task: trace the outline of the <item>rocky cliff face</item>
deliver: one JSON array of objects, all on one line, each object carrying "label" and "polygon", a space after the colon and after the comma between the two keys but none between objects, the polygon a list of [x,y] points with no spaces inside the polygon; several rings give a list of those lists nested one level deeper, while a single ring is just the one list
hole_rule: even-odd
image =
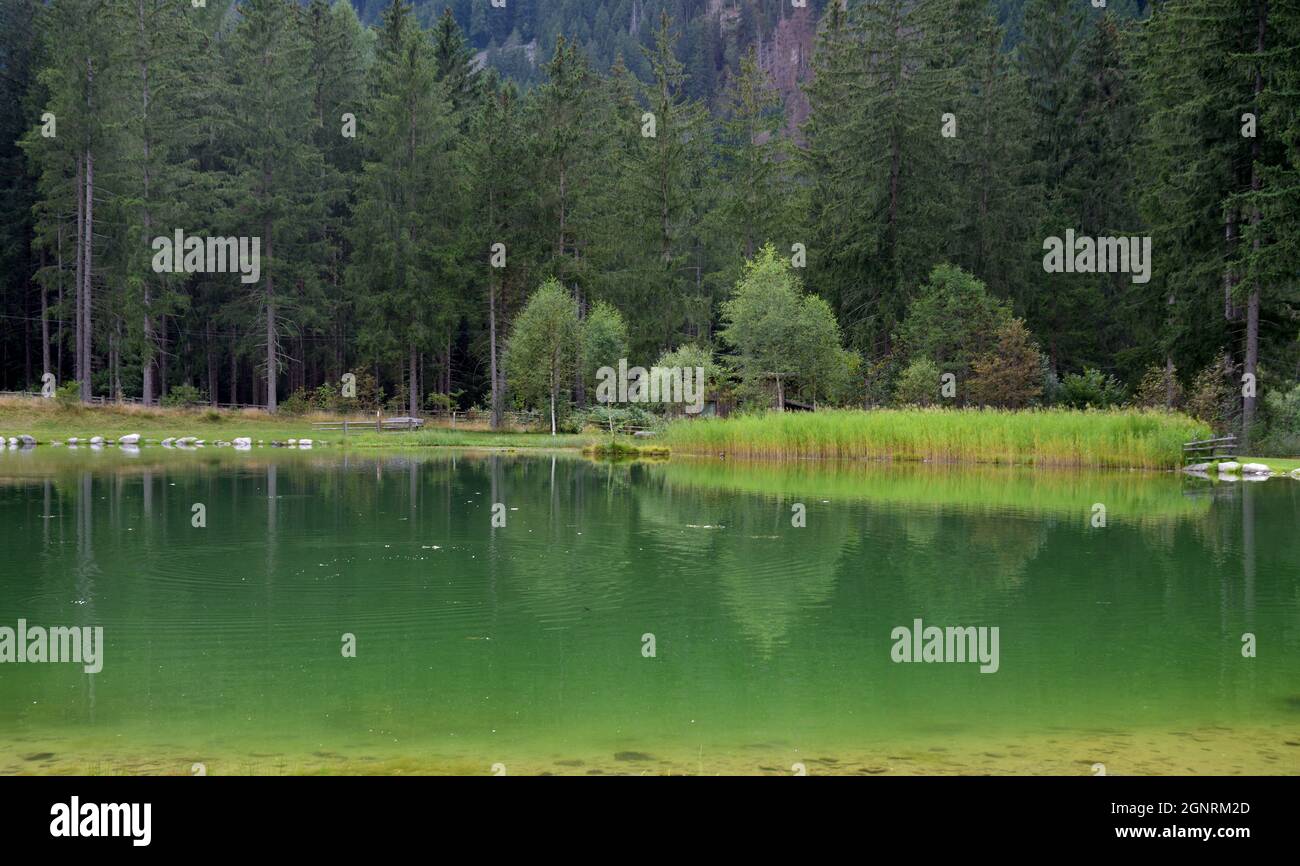
[{"label": "rocky cliff face", "polygon": [[809,115],[809,104],[800,86],[811,73],[811,62],[816,40],[817,20],[809,8],[792,9],[791,16],[781,20],[774,31],[763,38],[759,45],[760,63],[782,95],[785,103],[788,127],[794,133]]}]

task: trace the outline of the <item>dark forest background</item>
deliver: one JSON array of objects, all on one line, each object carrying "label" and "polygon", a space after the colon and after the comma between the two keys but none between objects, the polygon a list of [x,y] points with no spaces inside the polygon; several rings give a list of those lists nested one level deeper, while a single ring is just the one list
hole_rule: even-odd
[{"label": "dark forest background", "polygon": [[[769,242],[784,259],[800,244],[807,262],[788,276],[831,309],[846,368],[834,388],[793,375],[790,394],[849,406],[897,402],[927,367],[969,374],[1014,319],[1024,325],[1042,366],[1031,404],[1192,406],[1223,430],[1263,424],[1280,441],[1300,434],[1300,3],[1259,0],[1011,0],[811,0],[801,9],[786,0],[507,0],[352,1],[205,0],[0,0],[0,389],[37,390],[46,370],[87,396],[323,406],[343,372],[358,372],[368,401],[413,410],[529,401],[511,390],[504,358],[517,317],[548,279],[565,288],[584,322],[599,304],[635,364],[683,347],[708,353],[751,406],[777,398],[727,365],[741,350],[723,337],[744,266]],[[262,237],[262,280],[247,286],[234,274],[155,274],[149,239],[174,232]],[[1134,284],[1127,274],[1044,274],[1042,241],[1071,228],[1080,235],[1151,235],[1155,257],[1150,283]],[[589,403],[580,369],[575,370],[565,403]],[[509,251],[504,269],[488,264],[494,243]],[[1259,399],[1240,392],[1243,374],[1257,378]],[[955,137],[940,134],[946,113],[957,119]],[[356,117],[356,137],[344,135],[344,114]]]}]

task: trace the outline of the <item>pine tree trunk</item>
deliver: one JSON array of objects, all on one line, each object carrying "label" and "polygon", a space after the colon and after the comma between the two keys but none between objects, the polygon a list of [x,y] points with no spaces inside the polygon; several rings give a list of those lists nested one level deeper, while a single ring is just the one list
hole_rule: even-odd
[{"label": "pine tree trunk", "polygon": [[277,377],[276,322],[275,300],[273,279],[269,266],[271,259],[271,227],[268,222],[264,227],[267,272],[265,281],[266,307],[265,329],[266,347],[266,399],[265,404],[269,413],[274,414],[277,410],[276,377]]},{"label": "pine tree trunk", "polygon": [[[41,320],[42,362],[42,381],[45,374],[51,372],[50,331],[48,317],[48,289],[43,279],[40,286]],[[45,267],[45,250],[42,248],[41,259],[41,267],[43,272]]]},{"label": "pine tree trunk", "polygon": [[56,352],[56,382],[61,385],[63,370],[63,328],[65,315],[63,310],[64,293],[62,247],[64,227],[60,222],[56,234],[56,249],[58,273],[57,303],[61,312],[58,322]]},{"label": "pine tree trunk", "polygon": [[408,416],[413,417],[418,417],[418,389],[417,366],[417,348],[412,342],[409,346],[408,401]]},{"label": "pine tree trunk", "polygon": [[31,348],[31,322],[30,317],[26,315],[27,311],[26,306],[28,299],[24,297],[21,309],[23,314],[24,330],[24,337],[23,341],[24,351],[24,388],[30,388],[32,381]]},{"label": "pine tree trunk", "polygon": [[[1224,293],[1224,312],[1225,320],[1230,322],[1238,320],[1240,313],[1233,296],[1236,280],[1231,263],[1225,266],[1223,279]],[[1226,215],[1225,238],[1225,256],[1230,262],[1236,242],[1236,214],[1235,209],[1229,209]]]},{"label": "pine tree trunk", "polygon": [[212,323],[210,319],[206,323],[205,345],[206,345],[209,404],[213,409],[217,407],[219,400],[218,364],[216,355],[212,330]]},{"label": "pine tree trunk", "polygon": [[113,382],[112,391],[115,402],[121,403],[123,399],[121,373],[121,349],[123,341],[122,332],[122,321],[120,315],[116,319],[116,325],[112,356],[112,378]]},{"label": "pine tree trunk", "polygon": [[491,430],[499,430],[502,424],[502,406],[500,385],[498,377],[496,287],[495,279],[489,277],[489,322],[490,342]]},{"label": "pine tree trunk", "polygon": [[165,398],[168,393],[168,369],[167,356],[168,338],[167,319],[166,315],[162,315],[159,320],[159,390],[160,398]]},{"label": "pine tree trunk", "polygon": [[[141,96],[143,139],[142,144],[143,166],[143,197],[144,203],[142,218],[145,240],[151,240],[151,214],[149,208],[151,186],[150,163],[152,149],[150,136],[151,130],[149,116],[151,95],[148,59],[142,59],[140,65],[142,91]],[[141,364],[142,384],[142,400],[144,407],[153,405],[153,377],[155,358],[153,326],[150,310],[151,300],[148,274],[142,279],[143,339]],[[139,35],[142,41],[146,39],[149,24],[144,0],[138,0],[136,7],[136,18]]]},{"label": "pine tree trunk", "polygon": [[92,293],[93,249],[92,243],[94,226],[93,209],[94,179],[94,154],[87,150],[85,169],[85,218],[83,242],[83,280],[84,284],[82,309],[83,329],[81,378],[83,400],[88,401],[92,393],[91,373],[93,341]]},{"label": "pine tree trunk", "polygon": [[[78,383],[82,383],[83,343],[84,339],[82,307],[84,302],[83,285],[83,272],[85,268],[83,237],[85,233],[85,210],[84,177],[85,153],[78,153],[77,162],[76,180],[74,189],[77,211],[74,282],[75,289],[74,302],[75,342],[74,353],[74,375]],[[80,399],[84,402],[88,397],[83,388],[80,393]]]},{"label": "pine tree trunk", "polygon": [[1171,355],[1167,355],[1166,361],[1165,374],[1166,398],[1165,405],[1167,411],[1173,411],[1175,401],[1174,386],[1175,382],[1174,375],[1174,367]]},{"label": "pine tree trunk", "polygon": [[[1252,386],[1244,395],[1243,402],[1242,435],[1243,450],[1249,452],[1257,405],[1256,397],[1261,289],[1258,278],[1253,281],[1247,303],[1246,320],[1245,372]],[[1257,7],[1257,29],[1256,50],[1259,55],[1264,53],[1267,24],[1267,0],[1259,0]],[[1251,191],[1257,195],[1262,185],[1262,179],[1259,172],[1260,139],[1256,136],[1252,141]],[[1263,86],[1262,69],[1257,67],[1255,72],[1254,91],[1254,109],[1258,117]],[[1260,208],[1256,204],[1250,216],[1252,228],[1257,228],[1261,218]],[[1254,233],[1253,250],[1257,257],[1260,244],[1257,229]],[[1264,62],[1261,55],[1260,64]]]}]

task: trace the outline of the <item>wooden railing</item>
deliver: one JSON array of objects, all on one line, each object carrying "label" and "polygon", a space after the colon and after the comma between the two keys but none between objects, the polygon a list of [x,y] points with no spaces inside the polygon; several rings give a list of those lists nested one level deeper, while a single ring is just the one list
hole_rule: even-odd
[{"label": "wooden railing", "polygon": [[404,417],[387,419],[379,418],[372,420],[346,420],[319,422],[313,422],[312,426],[314,430],[323,431],[342,431],[346,437],[349,431],[373,432],[409,432],[420,429],[424,426],[424,419]]},{"label": "wooden railing", "polygon": [[1189,463],[1207,462],[1223,459],[1230,459],[1236,456],[1236,450],[1238,443],[1235,435],[1211,439],[1194,441],[1183,444],[1184,462]]}]

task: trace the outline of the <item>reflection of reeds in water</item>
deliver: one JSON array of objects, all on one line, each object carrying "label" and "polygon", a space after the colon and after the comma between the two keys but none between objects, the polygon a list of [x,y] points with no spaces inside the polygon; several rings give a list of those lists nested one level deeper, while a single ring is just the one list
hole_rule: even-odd
[{"label": "reflection of reeds in water", "polygon": [[1004,467],[838,461],[767,462],[679,458],[647,468],[669,485],[686,488],[729,490],[782,498],[823,499],[912,506],[929,506],[981,512],[1014,511],[1024,513],[1076,517],[1085,524],[1095,503],[1105,504],[1108,520],[1143,522],[1202,516],[1210,510],[1210,500],[1182,496],[1181,478],[1133,473]]},{"label": "reflection of reeds in water", "polygon": [[1014,412],[992,410],[899,409],[891,410],[837,410],[808,413],[778,413],[681,421],[666,429],[663,440],[674,452],[771,459],[832,458],[922,460],[1125,468],[1173,468],[1180,465],[1183,443],[1205,435],[1207,427],[1183,415],[1144,410],[1100,411],[1045,410]]}]

